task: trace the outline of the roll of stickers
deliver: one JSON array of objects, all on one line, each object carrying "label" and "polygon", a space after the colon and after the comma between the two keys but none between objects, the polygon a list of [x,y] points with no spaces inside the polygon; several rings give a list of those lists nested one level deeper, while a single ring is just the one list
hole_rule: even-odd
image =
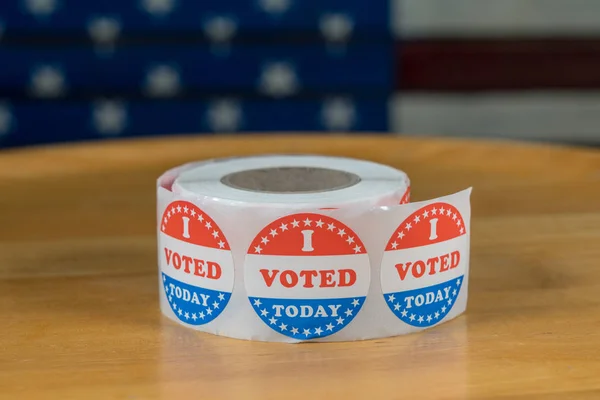
[{"label": "roll of stickers", "polygon": [[467,304],[470,242],[470,188],[457,193],[418,203],[410,203],[410,180],[405,173],[391,167],[367,161],[334,157],[293,155],[269,156],[221,159],[187,164],[166,172],[157,181],[159,283],[160,309],[165,316],[191,329],[239,339],[294,343],[306,341],[351,341],[396,336],[434,327],[464,313]]}]

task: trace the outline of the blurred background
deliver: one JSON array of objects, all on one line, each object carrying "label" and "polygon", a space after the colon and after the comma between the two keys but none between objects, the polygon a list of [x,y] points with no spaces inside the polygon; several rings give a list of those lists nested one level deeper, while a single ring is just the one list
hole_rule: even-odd
[{"label": "blurred background", "polygon": [[600,145],[600,0],[94,0],[0,0],[0,148],[61,142],[175,134],[210,134],[285,131],[335,132],[504,138],[588,145]]}]

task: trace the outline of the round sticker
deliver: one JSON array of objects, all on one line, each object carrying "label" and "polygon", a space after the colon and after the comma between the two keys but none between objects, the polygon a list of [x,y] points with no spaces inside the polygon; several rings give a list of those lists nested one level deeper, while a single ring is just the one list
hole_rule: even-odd
[{"label": "round sticker", "polygon": [[463,219],[459,211],[453,206],[446,203],[438,202],[424,207],[413,213],[400,224],[388,242],[382,259],[381,276],[382,290],[386,303],[394,314],[405,323],[417,327],[429,327],[442,321],[454,305],[462,286],[467,260],[468,239]]},{"label": "round sticker", "polygon": [[406,204],[410,202],[410,186],[409,186],[402,197],[399,204]]},{"label": "round sticker", "polygon": [[336,219],[323,215],[311,213],[302,213],[287,216],[274,221],[264,228],[251,243],[245,262],[245,281],[250,303],[264,323],[274,330],[289,337],[304,340],[329,336],[343,329],[354,319],[364,303],[370,283],[370,266],[369,259],[362,241],[351,229]]},{"label": "round sticker", "polygon": [[160,250],[160,267],[165,294],[172,309],[179,320],[190,325],[202,325],[214,320],[225,308],[231,296],[234,280],[234,270],[232,254],[225,236],[213,219],[192,203],[184,201],[176,201],[169,204],[163,214],[160,226],[159,242]]}]

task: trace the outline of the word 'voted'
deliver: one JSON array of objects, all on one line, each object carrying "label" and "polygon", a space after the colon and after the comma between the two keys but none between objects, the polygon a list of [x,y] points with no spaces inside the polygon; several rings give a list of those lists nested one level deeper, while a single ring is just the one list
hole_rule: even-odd
[{"label": "word 'voted'", "polygon": [[299,284],[306,288],[312,288],[316,286],[321,288],[338,287],[346,287],[354,285],[356,281],[356,272],[350,269],[328,270],[302,270],[298,272],[291,270],[286,270],[282,271],[278,270],[261,269],[259,270],[267,287],[271,287],[275,281],[279,282],[284,288],[291,288],[295,287]]},{"label": "word 'voted'", "polygon": [[420,278],[427,272],[429,276],[456,268],[460,262],[460,251],[454,251],[454,252],[434,257],[429,258],[426,260],[419,260],[411,262],[401,263],[396,264],[395,267],[401,280],[405,280],[409,271],[414,278]]},{"label": "word 'voted'", "polygon": [[221,266],[217,263],[212,261],[208,261],[181,254],[165,247],[164,249],[167,265],[171,266],[177,270],[181,270],[187,274],[192,274],[198,276],[216,280],[220,278],[222,274]]}]

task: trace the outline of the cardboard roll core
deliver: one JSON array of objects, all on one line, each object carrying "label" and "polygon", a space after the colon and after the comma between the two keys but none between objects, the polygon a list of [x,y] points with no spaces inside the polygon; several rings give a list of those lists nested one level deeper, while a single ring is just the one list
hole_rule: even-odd
[{"label": "cardboard roll core", "polygon": [[358,175],[348,172],[331,169],[315,167],[273,167],[271,168],[263,168],[240,171],[228,174],[221,179],[221,183],[230,187],[237,189],[255,192],[272,193],[315,193],[339,190],[353,186],[359,183],[361,179]]}]

